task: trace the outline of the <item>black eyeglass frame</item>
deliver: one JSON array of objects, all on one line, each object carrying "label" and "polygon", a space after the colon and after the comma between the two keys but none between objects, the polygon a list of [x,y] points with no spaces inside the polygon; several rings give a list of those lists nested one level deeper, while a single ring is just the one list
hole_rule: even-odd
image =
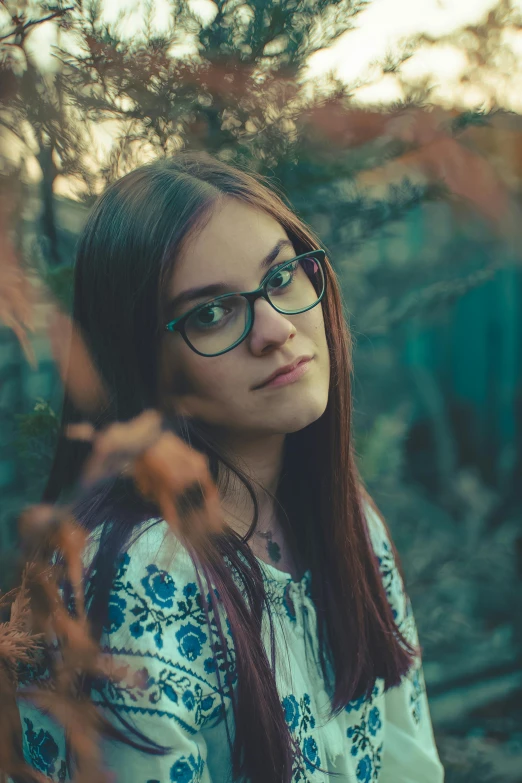
[{"label": "black eyeglass frame", "polygon": [[[254,304],[259,298],[263,298],[278,312],[284,315],[294,315],[306,312],[319,304],[323,298],[326,288],[325,258],[326,252],[320,248],[297,256],[270,269],[258,288],[252,291],[227,293],[214,298],[205,303],[196,305],[181,316],[165,324],[164,330],[172,332],[179,332],[190,349],[200,356],[209,357],[219,356],[231,350],[241,343],[251,332],[254,322]],[[247,301],[250,308],[249,312],[250,322],[242,336],[229,347],[217,353],[209,354],[203,353],[195,348],[191,343],[186,333],[185,324],[189,317],[198,310],[207,306],[211,303],[218,302],[232,296],[243,296]],[[323,290],[317,301],[303,309],[292,311],[282,311],[270,300],[267,289],[272,276],[280,272],[293,263],[306,258],[312,258],[318,262],[321,269],[323,281]]]}]

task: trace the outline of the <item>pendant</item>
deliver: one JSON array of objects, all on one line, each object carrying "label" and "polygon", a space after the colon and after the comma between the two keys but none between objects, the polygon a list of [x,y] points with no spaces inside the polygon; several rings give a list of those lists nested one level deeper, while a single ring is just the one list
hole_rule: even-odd
[{"label": "pendant", "polygon": [[271,561],[275,563],[279,562],[281,558],[281,552],[280,547],[278,543],[272,540],[272,531],[268,531],[266,532],[256,532],[256,536],[257,535],[267,540],[267,549],[268,555]]}]

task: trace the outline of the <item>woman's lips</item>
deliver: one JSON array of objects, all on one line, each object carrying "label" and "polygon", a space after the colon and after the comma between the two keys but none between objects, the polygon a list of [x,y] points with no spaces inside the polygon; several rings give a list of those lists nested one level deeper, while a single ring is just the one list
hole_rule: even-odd
[{"label": "woman's lips", "polygon": [[278,375],[270,381],[258,388],[263,389],[277,387],[293,383],[299,380],[309,369],[312,359],[305,359],[298,364],[294,369],[286,373],[282,373]]}]

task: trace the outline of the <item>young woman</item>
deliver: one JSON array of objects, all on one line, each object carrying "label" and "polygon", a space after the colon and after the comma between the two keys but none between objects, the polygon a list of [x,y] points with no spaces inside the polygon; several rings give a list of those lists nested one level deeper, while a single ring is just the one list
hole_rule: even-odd
[{"label": "young woman", "polygon": [[[125,476],[105,484],[76,506],[76,516],[91,532],[86,586],[90,618],[103,649],[112,654],[120,677],[116,683],[90,683],[92,698],[125,736],[123,741],[103,740],[104,759],[115,780],[127,783],[223,783],[236,780],[258,783],[345,782],[438,783],[444,779],[433,737],[413,616],[386,526],[363,487],[355,464],[351,436],[350,343],[343,317],[338,281],[318,240],[282,200],[258,178],[202,154],[185,153],[138,168],[109,187],[95,205],[80,240],[76,265],[74,313],[110,392],[109,404],[95,425],[126,420],[155,407],[182,438],[206,455],[221,498],[225,530],[194,549],[184,546],[151,504],[143,501]],[[56,781],[70,776],[65,740],[47,717],[22,704],[25,755],[31,764]],[[87,451],[79,443],[61,438],[44,500],[54,501],[76,483]],[[82,418],[65,398],[62,426]]]}]

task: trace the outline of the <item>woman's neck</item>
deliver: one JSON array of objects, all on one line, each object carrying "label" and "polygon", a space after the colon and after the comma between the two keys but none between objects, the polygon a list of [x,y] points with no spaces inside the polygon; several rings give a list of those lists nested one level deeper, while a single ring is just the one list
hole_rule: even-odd
[{"label": "woman's neck", "polygon": [[[258,504],[258,519],[254,534],[248,541],[250,548],[257,557],[295,578],[300,578],[301,570],[295,558],[296,554],[283,529],[274,502],[283,464],[284,436],[274,436],[268,439],[237,443],[226,442],[226,450],[231,460],[252,482]],[[226,523],[241,536],[245,536],[251,526],[254,510],[253,503],[248,491],[235,475],[229,472],[223,476],[222,507]]]},{"label": "woman's neck", "polygon": [[[283,462],[284,435],[275,435],[269,437],[247,440],[240,440],[229,437],[222,444],[234,465],[252,481],[258,504],[258,522],[257,529],[262,532],[275,529],[276,519],[273,497],[277,490]],[[250,526],[253,515],[253,505],[250,495],[245,487],[234,474],[227,471],[218,480],[225,490],[222,496],[222,505],[227,521],[240,535],[244,535]]]}]

